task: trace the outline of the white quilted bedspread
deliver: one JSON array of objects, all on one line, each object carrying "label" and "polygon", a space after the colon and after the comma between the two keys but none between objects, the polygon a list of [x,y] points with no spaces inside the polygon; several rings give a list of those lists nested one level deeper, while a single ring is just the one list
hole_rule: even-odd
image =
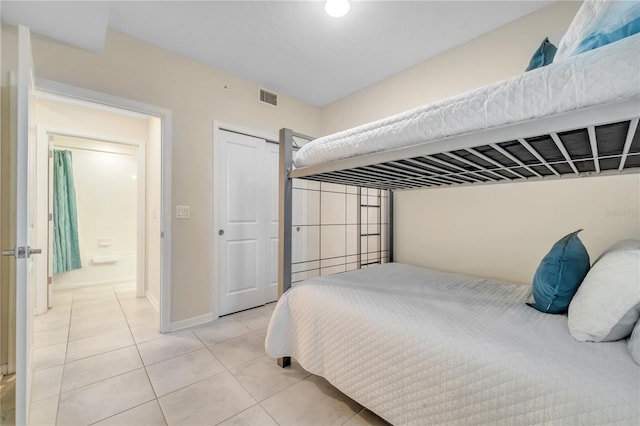
[{"label": "white quilted bedspread", "polygon": [[294,165],[298,168],[416,144],[496,127],[629,98],[640,93],[640,33],[620,41],[484,87],[383,119],[314,140],[301,148],[294,156]]},{"label": "white quilted bedspread", "polygon": [[349,396],[396,425],[413,424],[502,424],[506,425],[535,424],[575,425],[580,424],[640,424],[640,367],[633,362],[625,341],[605,343],[579,343],[569,336],[566,316],[542,314],[524,304],[531,290],[526,286],[429,270],[401,264],[389,264],[358,271],[312,279],[295,285],[278,302],[269,326],[265,346],[271,357],[293,356],[309,372],[322,376]]}]

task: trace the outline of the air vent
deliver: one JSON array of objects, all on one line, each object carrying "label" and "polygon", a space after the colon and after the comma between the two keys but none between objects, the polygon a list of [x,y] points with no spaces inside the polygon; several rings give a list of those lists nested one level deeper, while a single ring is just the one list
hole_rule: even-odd
[{"label": "air vent", "polygon": [[261,102],[269,104],[273,106],[277,106],[278,102],[278,95],[274,93],[266,91],[267,90],[261,89],[260,90],[260,100]]}]

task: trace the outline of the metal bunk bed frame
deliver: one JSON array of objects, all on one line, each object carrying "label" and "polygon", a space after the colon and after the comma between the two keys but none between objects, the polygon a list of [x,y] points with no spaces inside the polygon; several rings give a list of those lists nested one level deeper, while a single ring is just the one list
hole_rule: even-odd
[{"label": "metal bunk bed frame", "polygon": [[[280,129],[279,244],[278,290],[280,296],[291,287],[292,261],[292,180],[296,178],[385,190],[389,190],[389,228],[387,245],[391,262],[393,246],[393,190],[561,179],[631,173],[640,173],[640,96],[636,95],[623,101],[604,104],[537,119],[491,128],[477,132],[459,135],[400,148],[294,169],[293,164],[294,138],[314,139],[288,129]],[[290,366],[290,357],[278,359],[280,367]]]}]

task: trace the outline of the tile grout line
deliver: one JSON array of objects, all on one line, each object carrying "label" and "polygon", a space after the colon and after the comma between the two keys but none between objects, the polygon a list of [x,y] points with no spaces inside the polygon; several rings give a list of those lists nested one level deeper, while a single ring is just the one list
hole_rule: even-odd
[{"label": "tile grout line", "polygon": [[[226,370],[229,374],[240,386],[248,395],[256,401],[256,404],[230,416],[230,417],[224,419],[216,425],[218,425],[256,406],[258,406],[273,420],[276,425],[280,425],[266,409],[262,406],[261,401],[258,401],[249,391],[233,374],[230,369],[225,366],[216,356],[211,350],[211,347],[205,344],[205,346],[210,353],[215,357]],[[253,362],[260,357],[254,359],[238,365],[232,368],[236,368]],[[204,343],[196,333],[192,333],[201,341],[204,345]],[[252,330],[250,334],[252,333],[260,337],[256,331]],[[222,343],[226,341],[232,340],[231,338],[226,340],[218,343]],[[280,392],[286,390],[289,386],[280,391]],[[239,337],[245,336],[246,335],[238,336]],[[270,396],[264,399],[268,399]]]},{"label": "tile grout line", "polygon": [[[259,402],[258,404],[265,413],[273,420],[276,425],[280,425],[280,424],[267,409],[263,406],[262,407],[262,402]],[[288,388],[286,388],[281,391],[281,392],[287,389]]]},{"label": "tile grout line", "polygon": [[56,405],[56,412],[54,420],[54,425],[58,425],[58,420],[60,409],[61,398],[62,392],[62,383],[64,379],[64,375],[67,362],[67,358],[69,347],[69,340],[71,328],[71,320],[73,312],[73,308],[75,297],[75,291],[73,289],[71,299],[71,305],[69,311],[68,326],[67,339],[66,343],[64,361],[62,365],[62,374],[60,380],[60,388],[58,394],[58,401]]},{"label": "tile grout line", "polygon": [[[131,330],[131,326],[128,321],[120,300],[120,298],[115,290],[114,291],[116,298],[126,320],[128,329],[137,351],[138,355],[143,366],[144,371],[154,396],[155,396],[155,401],[159,408],[164,421],[168,426],[168,422],[165,414],[159,401],[159,398],[149,375],[148,371],[141,354],[140,350]],[[137,405],[139,406],[129,408],[127,411],[143,405],[144,404]],[[158,330],[159,328],[159,322],[158,324]],[[143,404],[148,403],[148,401]],[[116,415],[121,413],[117,413]]]},{"label": "tile grout line", "polygon": [[[259,333],[263,331],[262,329],[258,330],[248,327],[238,318],[234,318],[234,321],[244,325],[249,331],[244,334],[217,342],[209,347],[193,330],[189,330],[191,335],[201,343],[204,348],[219,362],[223,370],[219,373],[207,377],[183,387],[175,390],[166,394],[167,395],[212,378],[221,373],[228,372],[234,379],[253,399],[257,403],[248,408],[254,407],[258,405],[266,412],[260,403],[245,389],[243,385],[239,383],[237,378],[231,374],[231,369],[253,362],[264,355],[260,355],[259,357],[249,360],[241,364],[231,367],[227,367],[216,355],[211,349],[213,346],[239,338],[249,336],[254,336],[262,340],[263,338]],[[159,407],[163,416],[164,421],[168,423],[164,412],[161,405],[159,403],[159,397],[155,389],[152,384],[148,371],[148,368],[159,363],[195,352],[202,349],[202,347],[194,350],[179,354],[153,364],[145,365],[140,352],[139,345],[146,342],[138,343],[133,336],[132,329],[133,328],[127,321],[127,328],[132,338],[138,354],[142,362],[142,368],[144,368],[155,398],[132,407],[99,420],[96,421],[98,422],[102,421],[127,411],[131,410],[155,400]],[[133,369],[105,379],[95,382],[67,391],[68,392],[92,385],[116,377],[129,373],[138,369]],[[65,355],[65,364],[89,358],[93,356],[98,356],[102,354],[132,347],[130,346],[126,346],[124,347],[115,349],[98,354],[93,355],[68,362],[66,360],[66,352]],[[120,308],[126,319],[121,298],[116,291],[116,298]],[[63,392],[58,393],[58,411],[60,407],[59,397]],[[242,411],[231,416],[231,417],[235,416],[246,410]],[[140,324],[136,326],[141,326],[145,324]],[[67,340],[67,345],[70,343]],[[73,303],[71,308],[73,310]],[[267,413],[271,417],[272,417],[268,412]]]},{"label": "tile grout line", "polygon": [[[224,370],[210,376],[206,377],[162,395],[161,397],[157,397],[156,399],[163,415],[163,418],[165,415],[162,406],[159,402],[159,399],[166,396],[182,390],[192,386],[210,379],[226,372],[239,384],[256,403],[250,407],[229,417],[222,420],[223,422],[245,411],[249,408],[253,407],[260,404],[253,395],[250,394],[244,387],[235,377],[231,372],[210,349],[210,346],[207,346],[198,335],[191,330],[188,330],[201,342],[206,350],[217,360]],[[149,366],[158,364],[162,362],[195,352],[204,348],[199,348],[199,349],[181,354],[175,356],[159,362],[149,365]],[[249,362],[255,361],[255,359],[242,364],[232,367],[234,368],[245,364]],[[228,339],[218,343],[221,343],[232,339]],[[244,334],[246,335],[251,334],[251,332]],[[165,421],[168,423],[165,416]],[[154,393],[155,395],[155,388]],[[146,365],[145,368],[146,371]]]},{"label": "tile grout line", "polygon": [[[211,350],[210,347],[205,344],[205,346],[213,356],[217,359],[230,375],[251,398],[253,398],[257,405],[273,420],[276,425],[280,425],[276,420],[271,414],[271,413],[262,406],[262,402],[286,390],[292,386],[306,379],[312,375],[310,374],[303,379],[289,385],[277,392],[260,401],[250,393],[248,389],[235,377],[231,371],[231,369],[226,367],[215,355]],[[250,360],[231,368],[235,368],[243,366],[255,361],[263,356],[267,356],[270,360],[271,359],[265,352],[265,355],[261,355],[260,357]],[[252,406],[227,418],[223,420],[218,425],[223,422],[228,420],[255,406],[256,405],[252,405]],[[257,334],[257,331],[251,329],[251,332],[237,337],[241,337],[251,333],[255,334],[262,339],[262,337]],[[201,341],[204,345],[204,343],[196,333],[192,333]],[[218,342],[221,343],[234,339],[234,338]],[[241,322],[237,320],[235,321]]]},{"label": "tile grout line", "polygon": [[[352,416],[346,420],[342,423],[341,422],[341,426],[343,426],[350,421],[363,412],[364,412],[365,408],[365,407],[360,404],[359,403],[357,404],[361,405],[362,409],[356,412],[354,412],[353,416]],[[352,399],[354,401],[357,403],[358,402]]]},{"label": "tile grout line", "polygon": [[[62,387],[58,395],[58,403],[55,422],[57,423],[57,418],[59,414],[60,404],[60,398],[62,394],[82,389],[111,379],[117,377],[127,374],[140,369],[144,368],[144,364],[141,360],[142,367],[130,370],[90,383],[62,392]],[[120,348],[117,348],[100,353],[92,355],[82,358],[68,362],[65,360],[64,366],[68,363],[72,363],[78,361],[84,360],[91,357],[98,356],[109,353],[124,349],[129,348],[135,345],[135,340],[132,335],[132,338],[134,345],[125,346]],[[127,409],[123,411],[116,413],[92,423],[93,424],[135,408],[157,399],[155,398],[150,400],[134,406]],[[111,287],[112,291],[116,294],[116,299],[123,314],[126,320],[126,315],[125,315],[116,292],[112,285]],[[126,323],[130,333],[131,335],[130,326]],[[138,351],[139,358],[141,359],[141,357]],[[72,304],[72,310],[73,308],[73,302]],[[64,377],[64,371],[62,376]],[[65,356],[66,359],[66,353]]]}]

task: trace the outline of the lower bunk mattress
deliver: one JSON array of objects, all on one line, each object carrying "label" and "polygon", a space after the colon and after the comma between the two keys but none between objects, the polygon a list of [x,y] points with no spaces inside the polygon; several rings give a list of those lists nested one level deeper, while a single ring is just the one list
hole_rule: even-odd
[{"label": "lower bunk mattress", "polygon": [[322,376],[347,395],[395,425],[408,424],[640,424],[640,367],[635,364],[628,350],[626,340],[606,343],[583,343],[575,341],[569,334],[566,316],[541,313],[525,305],[531,287],[506,282],[447,273],[394,263],[351,272],[311,279],[294,285],[279,301],[270,322],[265,344],[267,353],[273,357],[292,356],[310,373]]}]

